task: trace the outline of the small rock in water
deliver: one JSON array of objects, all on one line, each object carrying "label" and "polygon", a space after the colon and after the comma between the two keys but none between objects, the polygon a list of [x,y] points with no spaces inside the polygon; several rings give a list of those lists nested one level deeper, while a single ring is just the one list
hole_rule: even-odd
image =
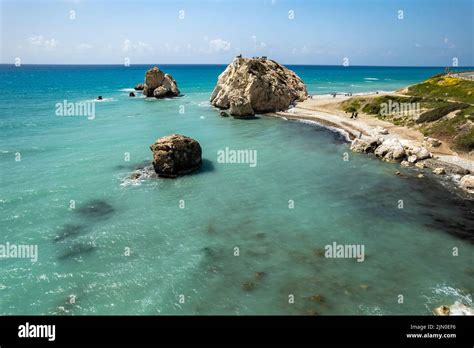
[{"label": "small rock in water", "polygon": [[323,296],[321,295],[314,295],[310,297],[310,300],[316,302],[322,303],[326,301],[325,300]]},{"label": "small rock in water", "polygon": [[97,99],[98,100],[103,100],[103,97],[102,96],[98,96]]},{"label": "small rock in water", "polygon": [[396,171],[395,174],[396,175],[400,176],[401,174],[401,172],[400,171]]},{"label": "small rock in water", "polygon": [[229,117],[229,114],[227,112],[223,111],[221,111],[220,114],[220,116],[225,117]]},{"label": "small rock in water", "polygon": [[255,289],[256,288],[256,284],[253,282],[246,282],[242,284],[242,288],[247,291],[250,291]]},{"label": "small rock in water", "polygon": [[129,97],[135,97],[135,93],[134,92],[130,92],[129,95]]},{"label": "small rock in water", "polygon": [[266,273],[262,271],[263,272],[256,272],[255,276],[258,280],[259,279],[263,278],[266,274]]},{"label": "small rock in water", "polygon": [[405,160],[401,162],[401,166],[404,167],[409,167],[410,166],[410,162],[409,162]]},{"label": "small rock in water", "polygon": [[365,290],[367,290],[369,286],[366,284],[361,284],[359,285],[360,287],[361,288]]},{"label": "small rock in water", "polygon": [[435,168],[433,171],[434,174],[439,175],[444,175],[446,173],[444,169],[445,168],[438,167],[440,168]]},{"label": "small rock in water", "polygon": [[420,174],[417,175],[418,178],[424,178],[424,175],[420,173]]}]

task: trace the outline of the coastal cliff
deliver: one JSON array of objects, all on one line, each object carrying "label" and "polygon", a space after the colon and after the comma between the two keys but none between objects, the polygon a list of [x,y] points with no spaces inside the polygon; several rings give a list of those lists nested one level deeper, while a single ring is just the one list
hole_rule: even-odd
[{"label": "coastal cliff", "polygon": [[210,100],[212,105],[221,109],[228,110],[231,115],[241,117],[252,116],[256,113],[266,113],[284,110],[296,102],[305,100],[308,96],[305,84],[294,72],[274,61],[264,58],[248,58],[236,57],[233,61],[218,78],[218,82],[212,93]]}]

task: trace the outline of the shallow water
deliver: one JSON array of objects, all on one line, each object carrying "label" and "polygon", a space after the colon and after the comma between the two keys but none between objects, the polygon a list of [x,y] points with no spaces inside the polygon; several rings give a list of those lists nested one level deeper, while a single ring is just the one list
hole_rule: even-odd
[{"label": "shallow water", "polygon": [[[3,84],[0,96],[0,154],[1,172],[0,205],[1,243],[38,244],[39,254],[36,264],[26,259],[0,259],[0,314],[351,314],[429,314],[434,307],[458,300],[472,306],[473,271],[473,201],[463,201],[438,182],[418,178],[406,169],[406,178],[393,175],[399,166],[349,152],[348,145],[341,136],[317,126],[266,117],[250,120],[223,118],[206,102],[222,66],[163,66],[177,80],[184,97],[169,100],[148,100],[128,97],[127,89],[142,80],[146,66],[37,67],[27,66],[18,69],[2,66],[0,72]],[[204,165],[202,171],[177,179],[128,180],[129,174],[151,161],[149,146],[158,137],[177,132],[198,139],[203,149]],[[378,89],[393,90],[434,74],[440,69],[343,68],[294,67],[313,92],[333,90],[331,80],[341,84],[339,91],[347,91],[353,81],[369,85],[364,78],[390,79]],[[96,104],[96,118],[55,116],[56,102],[90,100],[101,94],[107,100]],[[365,245],[365,260],[324,258],[324,247],[332,242]],[[218,163],[216,153],[224,148],[257,150],[257,165]],[[35,81],[35,88],[24,89],[25,78]],[[403,295],[404,304],[398,304],[399,295]],[[16,152],[21,154],[21,161],[15,161]],[[453,248],[458,248],[458,256],[453,256]],[[360,87],[352,92],[371,90]],[[294,304],[287,300],[294,295]],[[349,153],[349,161],[342,160]]]}]

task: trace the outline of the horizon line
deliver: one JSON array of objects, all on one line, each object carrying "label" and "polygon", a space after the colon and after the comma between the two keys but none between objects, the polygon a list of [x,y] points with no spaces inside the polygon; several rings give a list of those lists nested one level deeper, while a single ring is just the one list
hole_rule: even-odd
[{"label": "horizon line", "polygon": [[[148,65],[177,65],[179,66],[192,65],[201,66],[228,65],[231,63],[148,63],[130,64],[130,66],[126,66],[122,63],[79,63],[75,64],[67,63],[25,63],[18,66],[20,67],[24,65],[27,66],[122,66],[126,67]],[[316,66],[339,67],[349,68],[352,67],[376,67],[399,68],[448,68],[452,69],[467,68],[474,68],[474,65],[459,66],[455,67],[449,66],[427,65],[355,65],[357,64],[352,65],[344,66],[340,64],[309,64],[287,63],[279,63],[283,65],[294,66]],[[0,63],[0,66],[12,66],[16,67],[14,63]]]}]

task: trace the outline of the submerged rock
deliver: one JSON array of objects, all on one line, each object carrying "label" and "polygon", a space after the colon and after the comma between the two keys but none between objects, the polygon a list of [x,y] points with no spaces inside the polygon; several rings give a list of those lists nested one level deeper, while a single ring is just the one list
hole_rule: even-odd
[{"label": "submerged rock", "polygon": [[297,101],[304,101],[308,96],[306,87],[301,79],[292,71],[272,60],[257,58],[247,58],[237,57],[225,70],[219,77],[217,84],[212,93],[210,100],[211,104],[221,109],[229,109],[230,114],[234,116],[252,116],[256,113],[260,113],[273,112],[287,109]]},{"label": "submerged rock", "polygon": [[157,67],[155,67],[146,71],[145,79],[145,83],[143,89],[143,94],[148,97],[154,96],[156,98],[172,97],[177,96],[180,94],[176,81],[175,81],[170,74],[166,74]]},{"label": "submerged rock", "polygon": [[200,144],[194,139],[178,134],[173,134],[173,135],[162,137],[149,147],[153,153],[153,167],[155,171],[159,176],[172,178],[189,173],[200,168],[202,164],[202,150]]},{"label": "submerged rock", "polygon": [[129,97],[135,97],[136,96],[134,92],[130,92],[129,95]]},{"label": "submerged rock", "polygon": [[102,218],[108,216],[114,212],[114,208],[107,202],[99,199],[95,199],[88,202],[83,206],[77,209],[78,213],[86,217],[93,218]]},{"label": "submerged rock", "polygon": [[469,174],[469,170],[468,170],[457,165],[441,161],[432,158],[417,162],[417,165],[423,165],[423,168],[427,167],[433,170],[437,168],[442,168],[445,170],[446,174],[457,175],[465,175]]}]

